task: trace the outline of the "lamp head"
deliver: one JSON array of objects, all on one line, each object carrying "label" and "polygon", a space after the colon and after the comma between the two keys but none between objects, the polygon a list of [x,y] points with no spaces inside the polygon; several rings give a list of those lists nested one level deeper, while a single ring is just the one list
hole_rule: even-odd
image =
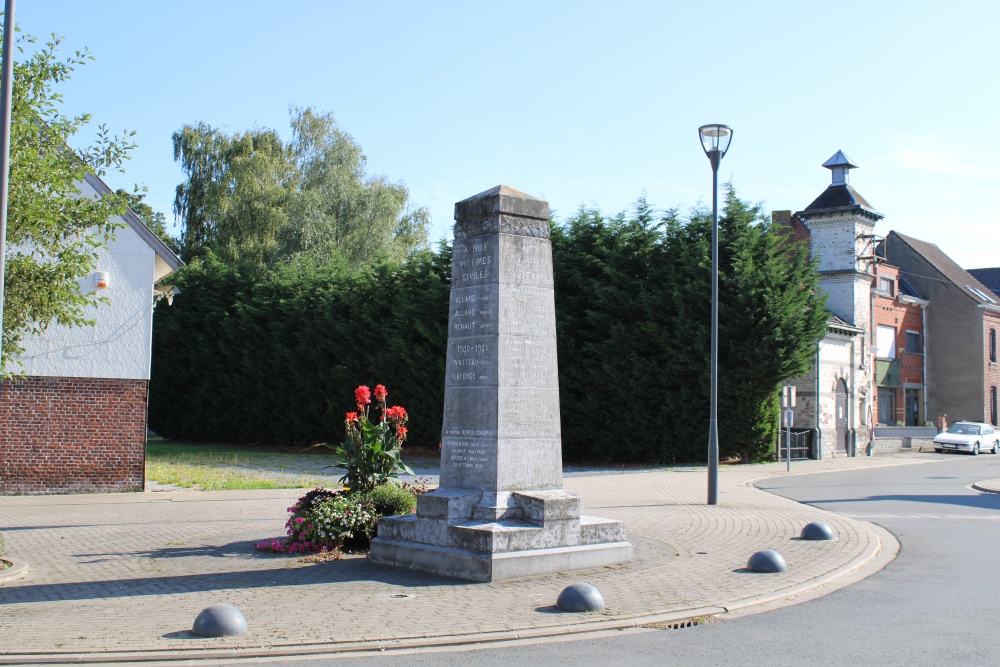
[{"label": "lamp head", "polygon": [[714,164],[721,160],[727,151],[730,144],[733,132],[731,128],[725,125],[717,124],[703,125],[699,129],[699,136],[705,153]]}]

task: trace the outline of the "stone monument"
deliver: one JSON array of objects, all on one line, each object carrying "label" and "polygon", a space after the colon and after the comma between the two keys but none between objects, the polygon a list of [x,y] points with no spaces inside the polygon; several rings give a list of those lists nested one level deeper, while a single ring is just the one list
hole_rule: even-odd
[{"label": "stone monument", "polygon": [[563,489],[552,260],[547,202],[500,185],[456,204],[440,483],[438,490],[419,496],[416,515],[381,518],[370,554],[371,561],[478,581],[494,581],[630,561],[632,549],[625,536],[625,523],[581,515],[580,497]]}]

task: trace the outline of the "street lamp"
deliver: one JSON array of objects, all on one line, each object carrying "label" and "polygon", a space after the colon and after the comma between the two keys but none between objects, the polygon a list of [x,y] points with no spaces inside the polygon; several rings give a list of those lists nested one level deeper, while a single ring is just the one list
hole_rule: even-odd
[{"label": "street lamp", "polygon": [[708,505],[718,505],[718,472],[719,452],[717,418],[717,373],[718,351],[718,205],[717,191],[718,187],[718,167],[730,144],[733,132],[728,126],[717,124],[700,126],[699,135],[704,150],[711,163],[713,174],[712,263],[711,320],[711,378],[710,401],[710,425],[708,455]]}]

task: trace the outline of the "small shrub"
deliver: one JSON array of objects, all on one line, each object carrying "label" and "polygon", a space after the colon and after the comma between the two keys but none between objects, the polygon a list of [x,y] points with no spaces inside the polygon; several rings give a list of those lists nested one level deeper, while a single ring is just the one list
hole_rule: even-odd
[{"label": "small shrub", "polygon": [[382,484],[365,493],[364,497],[372,504],[378,517],[400,515],[412,513],[416,507],[416,496],[408,488],[404,488],[391,484]]},{"label": "small shrub", "polygon": [[339,497],[344,493],[340,491],[332,491],[319,487],[308,492],[301,497],[287,510],[291,515],[285,525],[287,538],[260,542],[254,546],[256,550],[280,553],[289,553],[304,552],[312,550],[320,550],[322,546],[317,546],[316,549],[303,548],[302,541],[296,538],[302,532],[305,526],[310,525],[313,510],[316,504],[328,500]]},{"label": "small shrub", "polygon": [[896,426],[898,427],[902,427],[905,425],[903,421],[899,420],[898,419],[895,423]]},{"label": "small shrub", "polygon": [[304,530],[297,535],[300,540],[305,539],[303,546],[307,549],[317,550],[322,548],[331,549],[346,546],[366,547],[375,530],[378,517],[372,504],[359,494],[349,496],[342,496],[321,501],[314,506],[311,517],[311,521]]}]

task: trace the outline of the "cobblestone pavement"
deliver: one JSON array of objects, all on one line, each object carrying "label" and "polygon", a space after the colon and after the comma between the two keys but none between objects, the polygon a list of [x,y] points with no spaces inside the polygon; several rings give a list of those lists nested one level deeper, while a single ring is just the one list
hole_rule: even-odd
[{"label": "cobblestone pavement", "polygon": [[[871,525],[790,501],[753,488],[753,479],[785,474],[785,464],[722,468],[719,506],[705,506],[705,469],[566,476],[565,486],[581,494],[586,514],[624,520],[636,554],[632,564],[498,583],[478,584],[375,565],[360,557],[325,563],[304,563],[293,557],[255,552],[252,544],[282,534],[287,508],[303,491],[287,490],[0,497],[0,526],[10,556],[31,564],[26,577],[0,583],[0,665],[44,657],[104,654],[171,651],[173,656],[195,657],[209,650],[238,648],[242,651],[332,650],[364,641],[389,646],[424,638],[426,643],[534,636],[650,622],[666,615],[709,614],[794,595],[864,566],[879,549],[879,531]],[[232,603],[243,611],[251,630],[239,638],[201,639],[189,633],[194,618],[205,606]],[[608,605],[604,613],[560,614],[553,605],[561,589],[581,579],[599,587]],[[793,463],[793,474],[941,460],[924,454],[893,457]],[[743,571],[750,554],[765,547],[778,550],[789,564],[787,573],[764,575]],[[804,523],[825,520],[838,535],[835,541],[813,542],[796,539]]]}]

